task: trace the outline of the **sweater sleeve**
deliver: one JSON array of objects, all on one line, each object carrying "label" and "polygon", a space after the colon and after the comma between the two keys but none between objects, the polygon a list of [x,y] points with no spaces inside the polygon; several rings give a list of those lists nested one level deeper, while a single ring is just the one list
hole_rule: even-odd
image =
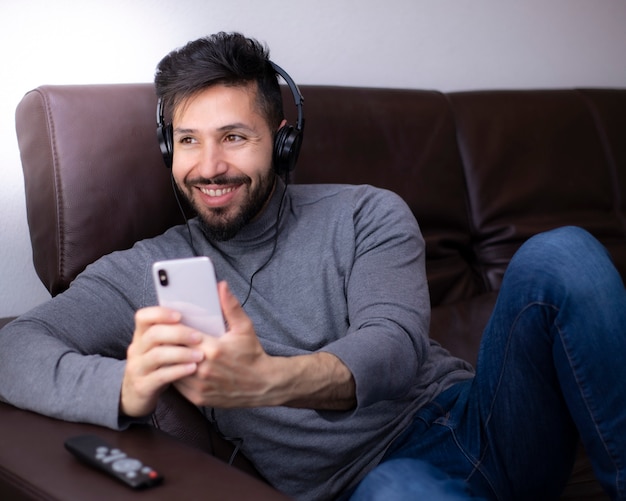
[{"label": "sweater sleeve", "polygon": [[430,304],[425,269],[425,245],[417,223],[409,208],[399,196],[384,190],[365,190],[356,199],[353,213],[355,254],[346,289],[349,320],[348,334],[323,349],[336,355],[349,367],[356,382],[357,404],[360,408],[382,400],[402,398],[414,387],[418,374],[428,358],[430,342],[428,338],[430,315]]},{"label": "sweater sleeve", "polygon": [[118,418],[120,390],[124,372],[126,351],[134,329],[134,311],[144,303],[147,275],[147,264],[132,251],[113,259],[106,257],[92,265],[75,280],[67,291],[20,317],[0,331],[0,398],[16,406],[68,421],[88,422],[114,428],[124,427],[129,423],[121,423]]}]

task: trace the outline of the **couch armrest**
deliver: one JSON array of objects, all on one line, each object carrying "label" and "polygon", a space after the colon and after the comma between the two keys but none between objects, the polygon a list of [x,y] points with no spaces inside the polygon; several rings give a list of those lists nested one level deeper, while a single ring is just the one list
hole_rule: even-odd
[{"label": "couch armrest", "polygon": [[[0,499],[25,500],[74,500],[78,499],[103,500],[115,499],[119,501],[143,499],[157,500],[192,499],[284,500],[288,498],[267,485],[199,450],[181,443],[160,431],[148,426],[134,427],[120,432],[92,425],[64,422],[19,409],[0,402]],[[145,491],[135,491],[109,477],[82,464],[65,450],[63,443],[67,437],[85,433],[95,434],[151,465],[165,476],[163,484]]]}]

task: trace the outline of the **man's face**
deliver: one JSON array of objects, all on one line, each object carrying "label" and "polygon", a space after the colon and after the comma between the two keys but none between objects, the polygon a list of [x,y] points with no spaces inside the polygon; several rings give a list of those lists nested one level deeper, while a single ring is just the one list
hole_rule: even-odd
[{"label": "man's face", "polygon": [[210,236],[218,240],[228,240],[262,211],[274,187],[275,177],[272,167],[273,133],[256,105],[256,86],[237,87],[216,85],[203,90],[184,101],[173,112],[173,141],[174,145],[173,174],[177,184],[198,214],[203,225]]}]

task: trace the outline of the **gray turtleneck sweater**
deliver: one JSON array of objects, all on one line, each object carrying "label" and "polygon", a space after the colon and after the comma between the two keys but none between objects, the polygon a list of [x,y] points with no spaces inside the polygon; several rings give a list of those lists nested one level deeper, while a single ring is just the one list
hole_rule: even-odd
[{"label": "gray turtleneck sweater", "polygon": [[471,368],[428,339],[429,301],[424,266],[424,244],[417,224],[404,201],[390,192],[366,186],[322,185],[290,185],[283,203],[277,239],[276,224],[282,189],[278,190],[261,216],[228,242],[208,242],[196,220],[190,221],[191,243],[185,226],[174,227],[158,237],[137,243],[132,249],[111,254],[90,265],[64,293],[21,317],[0,332],[0,398],[15,405],[66,420],[90,422],[117,429],[126,423],[117,415],[126,350],[132,338],[135,310],[157,303],[150,271],[153,261],[202,254],[212,258],[219,281],[224,279],[241,302],[250,293],[245,308],[267,353],[286,356],[325,351],[335,354],[350,368],[356,383],[357,407],[350,412],[322,411],[281,407],[214,411],[222,433],[243,438],[242,451],[274,486],[298,499],[331,499],[356,482],[378,463],[391,442],[405,429],[417,409],[457,381],[471,377]]}]

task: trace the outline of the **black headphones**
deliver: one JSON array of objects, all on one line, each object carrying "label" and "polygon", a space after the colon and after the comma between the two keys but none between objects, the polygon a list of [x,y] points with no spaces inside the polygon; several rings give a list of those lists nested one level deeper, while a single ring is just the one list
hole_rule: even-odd
[{"label": "black headphones", "polygon": [[[294,98],[297,109],[297,120],[296,127],[286,124],[278,130],[274,141],[273,154],[273,162],[275,170],[279,175],[287,174],[295,168],[302,142],[304,125],[303,108],[304,99],[298,87],[290,76],[280,67],[271,61],[269,61],[275,72],[282,77],[289,87]],[[171,123],[165,124],[164,117],[164,105],[161,97],[157,104],[157,135],[162,155],[167,168],[171,169],[173,161],[173,131]]]}]

